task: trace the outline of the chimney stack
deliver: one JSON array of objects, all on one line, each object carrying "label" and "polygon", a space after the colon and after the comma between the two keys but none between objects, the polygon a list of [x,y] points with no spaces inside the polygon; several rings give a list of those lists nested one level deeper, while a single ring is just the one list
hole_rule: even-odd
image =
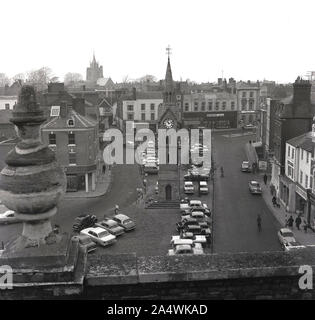
[{"label": "chimney stack", "polygon": [[311,83],[307,80],[303,80],[302,78],[298,77],[293,85],[293,100],[294,104],[298,104],[302,103],[305,104],[310,104],[311,102]]},{"label": "chimney stack", "polygon": [[67,102],[63,101],[60,104],[60,117],[62,118],[66,118],[68,113],[68,109]]}]

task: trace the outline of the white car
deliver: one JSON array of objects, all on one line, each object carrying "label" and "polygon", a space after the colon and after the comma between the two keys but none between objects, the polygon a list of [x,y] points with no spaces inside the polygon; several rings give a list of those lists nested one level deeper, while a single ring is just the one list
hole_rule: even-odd
[{"label": "white car", "polygon": [[186,214],[190,214],[191,207],[190,207],[188,203],[180,203],[180,210],[181,214],[186,215]]},{"label": "white car", "polygon": [[208,185],[206,181],[200,181],[199,184],[199,189],[201,194],[208,194],[209,192]]},{"label": "white car", "polygon": [[14,211],[10,210],[7,209],[4,205],[0,205],[0,224],[7,224],[21,222],[16,216]]},{"label": "white car", "polygon": [[278,234],[278,238],[282,247],[284,247],[287,243],[291,243],[296,242],[293,232],[289,229],[287,228],[283,228],[279,230]]},{"label": "white car", "polygon": [[99,227],[90,227],[92,228],[87,228],[82,230],[80,233],[82,235],[86,235],[90,237],[93,241],[103,246],[107,246],[115,243],[116,241],[116,236],[113,235],[103,228]]},{"label": "white car", "polygon": [[207,241],[205,236],[203,235],[193,235],[193,233],[188,232],[184,232],[180,235],[172,236],[171,240],[171,244],[175,243],[176,241],[181,240],[189,241],[192,243],[197,243],[206,244]]},{"label": "white car", "polygon": [[285,243],[283,247],[284,251],[290,251],[306,248],[306,246],[302,245],[298,242],[287,242],[289,243]]},{"label": "white car", "polygon": [[185,245],[177,245],[174,249],[170,249],[168,252],[168,254],[169,256],[187,254],[203,254],[204,252],[202,247],[201,244],[196,244],[193,246],[187,244]]},{"label": "white car", "polygon": [[135,229],[135,223],[131,218],[126,215],[122,214],[118,214],[114,216],[111,218],[119,224],[117,225],[119,225],[125,229],[125,231],[129,231]]},{"label": "white car", "polygon": [[97,223],[94,225],[100,227],[106,230],[117,237],[118,236],[124,234],[124,228],[118,225],[118,223],[112,219],[108,218],[105,218],[104,220]]},{"label": "white car", "polygon": [[202,206],[202,202],[199,200],[191,200],[190,199],[189,204],[191,208],[196,207],[200,207]]},{"label": "white car", "polygon": [[194,194],[194,186],[193,182],[189,181],[185,181],[184,186],[184,190],[185,194]]}]

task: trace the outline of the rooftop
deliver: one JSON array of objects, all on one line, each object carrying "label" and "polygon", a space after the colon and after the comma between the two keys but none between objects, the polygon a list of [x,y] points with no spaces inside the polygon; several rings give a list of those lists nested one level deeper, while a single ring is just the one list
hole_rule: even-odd
[{"label": "rooftop", "polygon": [[287,143],[297,148],[300,148],[309,152],[311,152],[313,151],[312,132],[309,132],[293,138],[287,141]]}]

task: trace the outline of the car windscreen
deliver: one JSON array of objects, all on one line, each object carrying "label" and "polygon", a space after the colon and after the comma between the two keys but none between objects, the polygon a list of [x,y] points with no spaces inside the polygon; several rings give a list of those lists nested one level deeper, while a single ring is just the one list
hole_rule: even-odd
[{"label": "car windscreen", "polygon": [[123,221],[123,225],[124,224],[132,223],[132,220],[131,219],[127,219]]},{"label": "car windscreen", "polygon": [[110,234],[106,231],[101,231],[103,232],[98,233],[98,237],[100,238],[108,236]]},{"label": "car windscreen", "polygon": [[283,232],[282,235],[284,237],[294,237],[293,233],[289,232]]}]

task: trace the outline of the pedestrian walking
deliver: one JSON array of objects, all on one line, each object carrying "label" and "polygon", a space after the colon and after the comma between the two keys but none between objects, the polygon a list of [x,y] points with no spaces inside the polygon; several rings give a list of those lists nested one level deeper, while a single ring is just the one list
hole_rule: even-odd
[{"label": "pedestrian walking", "polygon": [[114,212],[115,210],[115,214],[116,216],[119,212],[119,206],[117,203],[115,206]]},{"label": "pedestrian walking", "polygon": [[302,221],[300,216],[298,216],[295,221],[296,226],[298,230],[300,230],[300,226]]},{"label": "pedestrian walking", "polygon": [[268,178],[265,172],[263,179],[266,186]]},{"label": "pedestrian walking", "polygon": [[292,216],[292,214],[289,218],[287,223],[288,227],[292,228],[293,227],[293,223],[294,221]]}]

